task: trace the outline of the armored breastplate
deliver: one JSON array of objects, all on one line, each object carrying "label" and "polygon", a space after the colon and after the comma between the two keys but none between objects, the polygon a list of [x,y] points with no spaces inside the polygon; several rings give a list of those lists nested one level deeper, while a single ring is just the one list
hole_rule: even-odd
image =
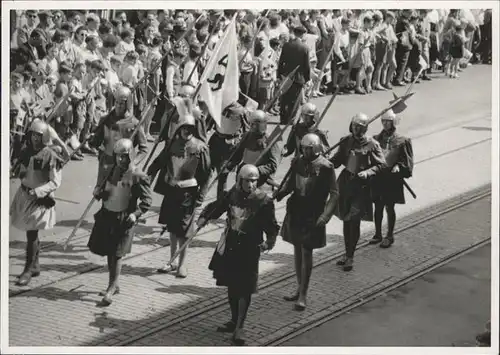
[{"label": "armored breastplate", "polygon": [[22,180],[22,184],[27,187],[34,189],[45,184],[49,181],[49,172],[41,170],[42,159],[40,157],[34,156],[30,158],[30,160],[27,169],[26,174]]},{"label": "armored breastplate", "polygon": [[183,188],[197,186],[197,181],[195,177],[199,161],[198,149],[196,143],[192,139],[186,142],[181,139],[177,139],[172,145],[168,172],[165,179],[168,184],[172,186],[177,186]]},{"label": "armored breastplate", "polygon": [[314,187],[319,175],[320,171],[319,166],[315,163],[321,158],[317,158],[314,162],[307,164],[303,159],[299,159],[295,176],[295,194],[296,194],[302,197],[309,195]]},{"label": "armored breastplate", "polygon": [[121,180],[115,185],[111,184],[108,180],[106,187],[106,191],[110,192],[108,199],[103,202],[103,206],[108,210],[114,212],[123,212],[128,208],[131,196],[131,182]]},{"label": "armored breastplate", "polygon": [[357,149],[352,149],[349,151],[349,155],[347,159],[346,165],[346,169],[353,174],[357,174],[365,169],[369,168],[369,149],[365,148],[359,148]]},{"label": "armored breastplate", "polygon": [[400,147],[395,144],[394,137],[388,137],[390,138],[386,138],[386,141],[381,143],[382,148],[386,162],[388,167],[391,168],[396,164],[399,158],[399,148]]},{"label": "armored breastplate", "polygon": [[257,160],[261,154],[264,149],[256,150],[250,150],[249,148],[245,148],[242,161],[245,164],[257,164]]}]

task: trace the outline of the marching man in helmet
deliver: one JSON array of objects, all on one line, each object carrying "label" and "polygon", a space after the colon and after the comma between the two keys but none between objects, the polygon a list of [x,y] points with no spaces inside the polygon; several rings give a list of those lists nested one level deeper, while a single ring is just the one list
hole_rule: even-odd
[{"label": "marching man in helmet", "polygon": [[54,133],[45,122],[35,119],[28,130],[26,145],[19,158],[19,176],[21,184],[14,197],[10,209],[11,225],[18,229],[26,232],[27,239],[25,267],[17,282],[19,286],[29,285],[32,277],[40,276],[39,254],[40,250],[39,231],[53,228],[56,222],[56,216],[54,194],[61,184],[62,178],[61,168],[63,162],[51,147]]},{"label": "marching man in helmet", "polygon": [[[159,171],[159,176],[154,191],[164,196],[159,216],[159,223],[165,225],[170,234],[171,246],[171,257],[175,254],[178,245],[181,246],[186,242],[188,229],[192,226],[190,222],[197,207],[201,206],[205,196],[210,173],[210,159],[208,147],[204,142],[194,136],[196,129],[195,119],[191,113],[181,116],[171,145],[165,147],[148,169],[148,174],[153,180]],[[179,254],[179,264],[166,265],[157,271],[161,273],[166,273],[177,270],[177,277],[187,278],[187,270],[184,265],[187,247]]]},{"label": "marching man in helmet", "polygon": [[169,142],[173,139],[179,126],[183,122],[181,118],[182,117],[189,114],[195,117],[195,127],[196,129],[194,133],[195,137],[205,142],[206,140],[206,125],[204,120],[201,116],[202,113],[200,108],[193,103],[193,97],[196,89],[190,85],[183,85],[180,89],[177,96],[173,97],[170,102],[174,105],[169,105],[169,108],[162,117],[161,126],[161,133],[160,140],[165,141],[165,145],[168,146]]},{"label": "marching man in helmet", "polygon": [[292,162],[290,178],[286,181],[281,189],[274,194],[278,201],[292,193],[287,202],[287,211],[281,232],[283,239],[294,246],[295,267],[298,284],[296,292],[283,298],[288,301],[296,301],[295,309],[301,311],[306,308],[306,298],[313,265],[313,249],[326,247],[326,225],[333,216],[338,197],[338,192],[335,171],[332,163],[322,156],[322,143],[320,137],[313,133],[308,133],[302,139],[301,144],[303,155],[295,158]]},{"label": "marching man in helmet", "polygon": [[[246,164],[238,172],[236,184],[224,197],[208,204],[200,215],[197,223],[199,227],[204,226],[209,220],[218,218],[227,212],[227,224],[209,265],[218,286],[226,286],[228,290],[228,298],[231,311],[231,319],[225,324],[217,328],[217,332],[233,332],[232,341],[234,345],[244,345],[243,328],[251,300],[251,295],[257,292],[259,269],[260,252],[273,249],[280,228],[276,220],[274,203],[265,193],[257,188],[257,183],[259,179],[259,169],[253,165]],[[262,240],[264,232],[266,236],[266,241]]]},{"label": "marching man in helmet", "polygon": [[269,138],[267,134],[267,122],[268,118],[263,110],[255,110],[250,117],[250,131],[243,135],[241,142],[236,149],[231,159],[228,163],[228,171],[232,171],[235,166],[240,165],[249,164],[256,165],[259,171],[259,177],[258,186],[262,185],[276,172],[280,157],[281,149],[277,141],[258,162],[256,161],[261,154],[267,147],[267,142]]},{"label": "marching man in helmet", "polygon": [[217,190],[217,198],[222,198],[226,188],[226,183],[229,172],[226,168],[222,173],[220,170],[226,161],[230,158],[236,147],[240,141],[243,134],[248,131],[248,121],[245,109],[237,101],[225,108],[221,116],[221,121],[220,125],[215,125],[213,134],[210,139],[209,143],[212,169],[216,170],[219,174]]},{"label": "marching man in helmet", "polygon": [[[120,86],[115,93],[115,108],[106,117],[102,117],[101,120],[105,120],[103,125],[94,135],[89,142],[91,146],[96,148],[100,147],[98,176],[97,183],[98,185],[115,163],[113,153],[114,145],[119,139],[131,137],[139,122],[129,111],[127,102],[131,99],[131,90],[124,86]],[[147,155],[147,141],[143,127],[140,127],[133,140],[134,147],[138,147],[138,151],[136,157],[136,163],[139,163]]]},{"label": "marching man in helmet", "polygon": [[302,122],[297,123],[292,129],[285,146],[285,150],[282,156],[287,157],[291,155],[295,152],[296,156],[300,155],[300,151],[301,141],[304,136],[309,133],[314,133],[319,137],[324,148],[330,147],[325,133],[320,130],[316,127],[314,127],[319,114],[317,107],[312,103],[308,102],[302,106],[301,113]]},{"label": "marching man in helmet", "polygon": [[[388,110],[382,117],[383,130],[372,138],[379,142],[385,156],[387,167],[372,180],[372,195],[375,206],[375,211],[374,215],[376,232],[374,237],[370,240],[370,244],[376,244],[381,242],[380,247],[387,248],[391,246],[394,242],[393,233],[396,221],[395,204],[404,204],[405,200],[403,183],[404,179],[412,176],[413,168],[413,152],[411,139],[400,135],[396,131],[396,126],[400,120],[392,110]],[[388,222],[387,238],[382,238],[382,233],[381,231],[384,212],[384,206],[387,212]]]},{"label": "marching man in helmet", "polygon": [[134,155],[134,148],[131,140],[124,138],[115,143],[113,151],[114,164],[112,173],[107,180],[102,182],[101,188],[95,191],[95,195],[98,200],[102,200],[102,207],[95,215],[95,222],[88,242],[88,246],[91,252],[97,255],[106,256],[109,272],[109,283],[107,289],[99,294],[103,297],[101,306],[109,306],[112,302],[112,296],[120,292],[118,281],[121,271],[123,257],[131,252],[133,237],[133,227],[138,219],[150,208],[152,202],[150,182],[149,177],[133,165]]},{"label": "marching man in helmet", "polygon": [[342,138],[338,149],[331,161],[337,169],[341,164],[345,167],[338,177],[339,197],[335,215],[343,221],[343,230],[346,254],[343,260],[339,261],[337,265],[343,266],[344,271],[350,271],[353,267],[354,252],[360,236],[360,226],[361,220],[368,221],[373,221],[373,210],[371,198],[370,185],[368,179],[379,173],[385,166],[385,159],[379,143],[372,138],[366,135],[369,118],[364,113],[359,113],[352,118],[350,127],[351,135]]}]

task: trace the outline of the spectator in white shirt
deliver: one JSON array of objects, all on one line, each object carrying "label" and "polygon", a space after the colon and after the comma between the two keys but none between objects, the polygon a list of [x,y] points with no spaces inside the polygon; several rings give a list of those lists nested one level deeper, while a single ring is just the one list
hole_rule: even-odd
[{"label": "spectator in white shirt", "polygon": [[51,42],[52,43],[47,44],[46,49],[47,54],[45,58],[41,60],[39,65],[39,69],[46,77],[54,75],[57,76],[58,72],[58,64],[57,57],[59,51],[55,43]]},{"label": "spectator in white shirt", "polygon": [[195,87],[198,85],[199,79],[199,75],[198,68],[194,69],[198,58],[201,54],[201,47],[198,43],[193,43],[190,47],[188,59],[184,65],[183,74],[183,78],[182,80],[183,84],[187,84]]},{"label": "spectator in white shirt", "polygon": [[122,61],[125,57],[125,56],[128,52],[135,51],[134,38],[134,31],[132,30],[123,30],[120,35],[121,39],[121,40],[115,48],[115,54],[119,56]]},{"label": "spectator in white shirt", "polygon": [[99,42],[99,38],[91,35],[86,38],[85,43],[86,41],[86,48],[83,52],[85,62],[86,61],[92,61],[98,59],[99,59],[98,48]]}]

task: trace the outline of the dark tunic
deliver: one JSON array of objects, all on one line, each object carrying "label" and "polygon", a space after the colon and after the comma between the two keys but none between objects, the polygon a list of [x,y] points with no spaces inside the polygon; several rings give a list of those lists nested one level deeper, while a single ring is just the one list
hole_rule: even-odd
[{"label": "dark tunic", "polygon": [[285,157],[289,156],[295,152],[296,155],[300,154],[300,143],[302,139],[306,134],[311,133],[318,135],[324,148],[329,148],[329,145],[326,134],[318,128],[309,127],[303,122],[299,122],[297,125],[293,126],[292,130],[288,138],[286,145],[287,153]]},{"label": "dark tunic", "polygon": [[234,187],[225,197],[207,205],[199,218],[216,219],[227,211],[226,229],[216,249],[209,265],[218,286],[228,286],[243,294],[253,293],[257,292],[258,284],[260,250],[259,246],[263,241],[264,232],[269,245],[274,245],[280,228],[276,220],[274,203],[266,194],[258,189],[249,195]]},{"label": "dark tunic", "polygon": [[193,136],[190,140],[186,141],[180,138],[175,138],[169,149],[165,148],[150,166],[148,174],[154,177],[159,170],[158,180],[154,188],[154,192],[164,195],[159,217],[159,224],[165,224],[169,232],[173,233],[180,237],[185,237],[196,205],[201,205],[205,195],[210,173],[210,158],[207,145]]},{"label": "dark tunic", "polygon": [[[321,248],[326,246],[326,226],[319,227],[315,225],[321,215],[328,222],[334,214],[334,209],[338,192],[335,171],[332,163],[321,155],[311,162],[301,157],[294,160],[291,167],[292,171],[290,177],[286,182],[282,189],[278,192],[277,196],[279,200],[292,191],[292,195],[287,202],[287,211],[281,232],[283,239],[288,242],[297,246],[301,244],[304,248],[311,249]],[[329,196],[333,197],[328,201]]]},{"label": "dark tunic", "polygon": [[[351,135],[346,137],[342,138],[338,150],[331,160],[336,169],[341,165],[345,166],[338,178],[339,198],[335,214],[338,218],[344,221],[356,220],[373,221],[373,210],[369,179],[379,173],[386,165],[380,144],[372,138],[365,136],[359,141]],[[369,175],[368,179],[361,179],[356,175],[362,171],[366,171]]]},{"label": "dark tunic", "polygon": [[144,174],[137,169],[127,171],[122,177],[117,176],[118,174],[114,172],[108,181],[107,191],[119,186],[124,188],[121,193],[127,194],[128,200],[127,206],[122,212],[110,211],[105,205],[106,201],[103,201],[103,205],[99,211],[94,215],[95,221],[88,243],[88,247],[92,253],[102,256],[114,256],[121,257],[131,252],[133,237],[133,225],[126,222],[129,215],[133,213],[138,220],[149,209],[152,203],[150,181],[149,177]]},{"label": "dark tunic", "polygon": [[[383,131],[379,134],[372,137],[379,142],[384,154],[387,165],[380,173],[372,179],[372,196],[374,201],[380,201],[390,203],[405,204],[404,188],[403,184],[404,178],[408,178],[412,176],[413,170],[413,152],[411,139],[402,136],[395,132],[391,133]],[[392,173],[392,168],[397,164],[401,172],[397,173]]]}]

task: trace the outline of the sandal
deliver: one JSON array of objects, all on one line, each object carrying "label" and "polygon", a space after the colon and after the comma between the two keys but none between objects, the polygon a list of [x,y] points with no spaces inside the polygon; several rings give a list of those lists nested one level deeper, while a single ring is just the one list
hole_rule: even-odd
[{"label": "sandal", "polygon": [[173,272],[177,270],[177,265],[173,264],[171,265],[166,264],[166,265],[159,269],[157,269],[157,272],[161,274],[165,274]]}]

